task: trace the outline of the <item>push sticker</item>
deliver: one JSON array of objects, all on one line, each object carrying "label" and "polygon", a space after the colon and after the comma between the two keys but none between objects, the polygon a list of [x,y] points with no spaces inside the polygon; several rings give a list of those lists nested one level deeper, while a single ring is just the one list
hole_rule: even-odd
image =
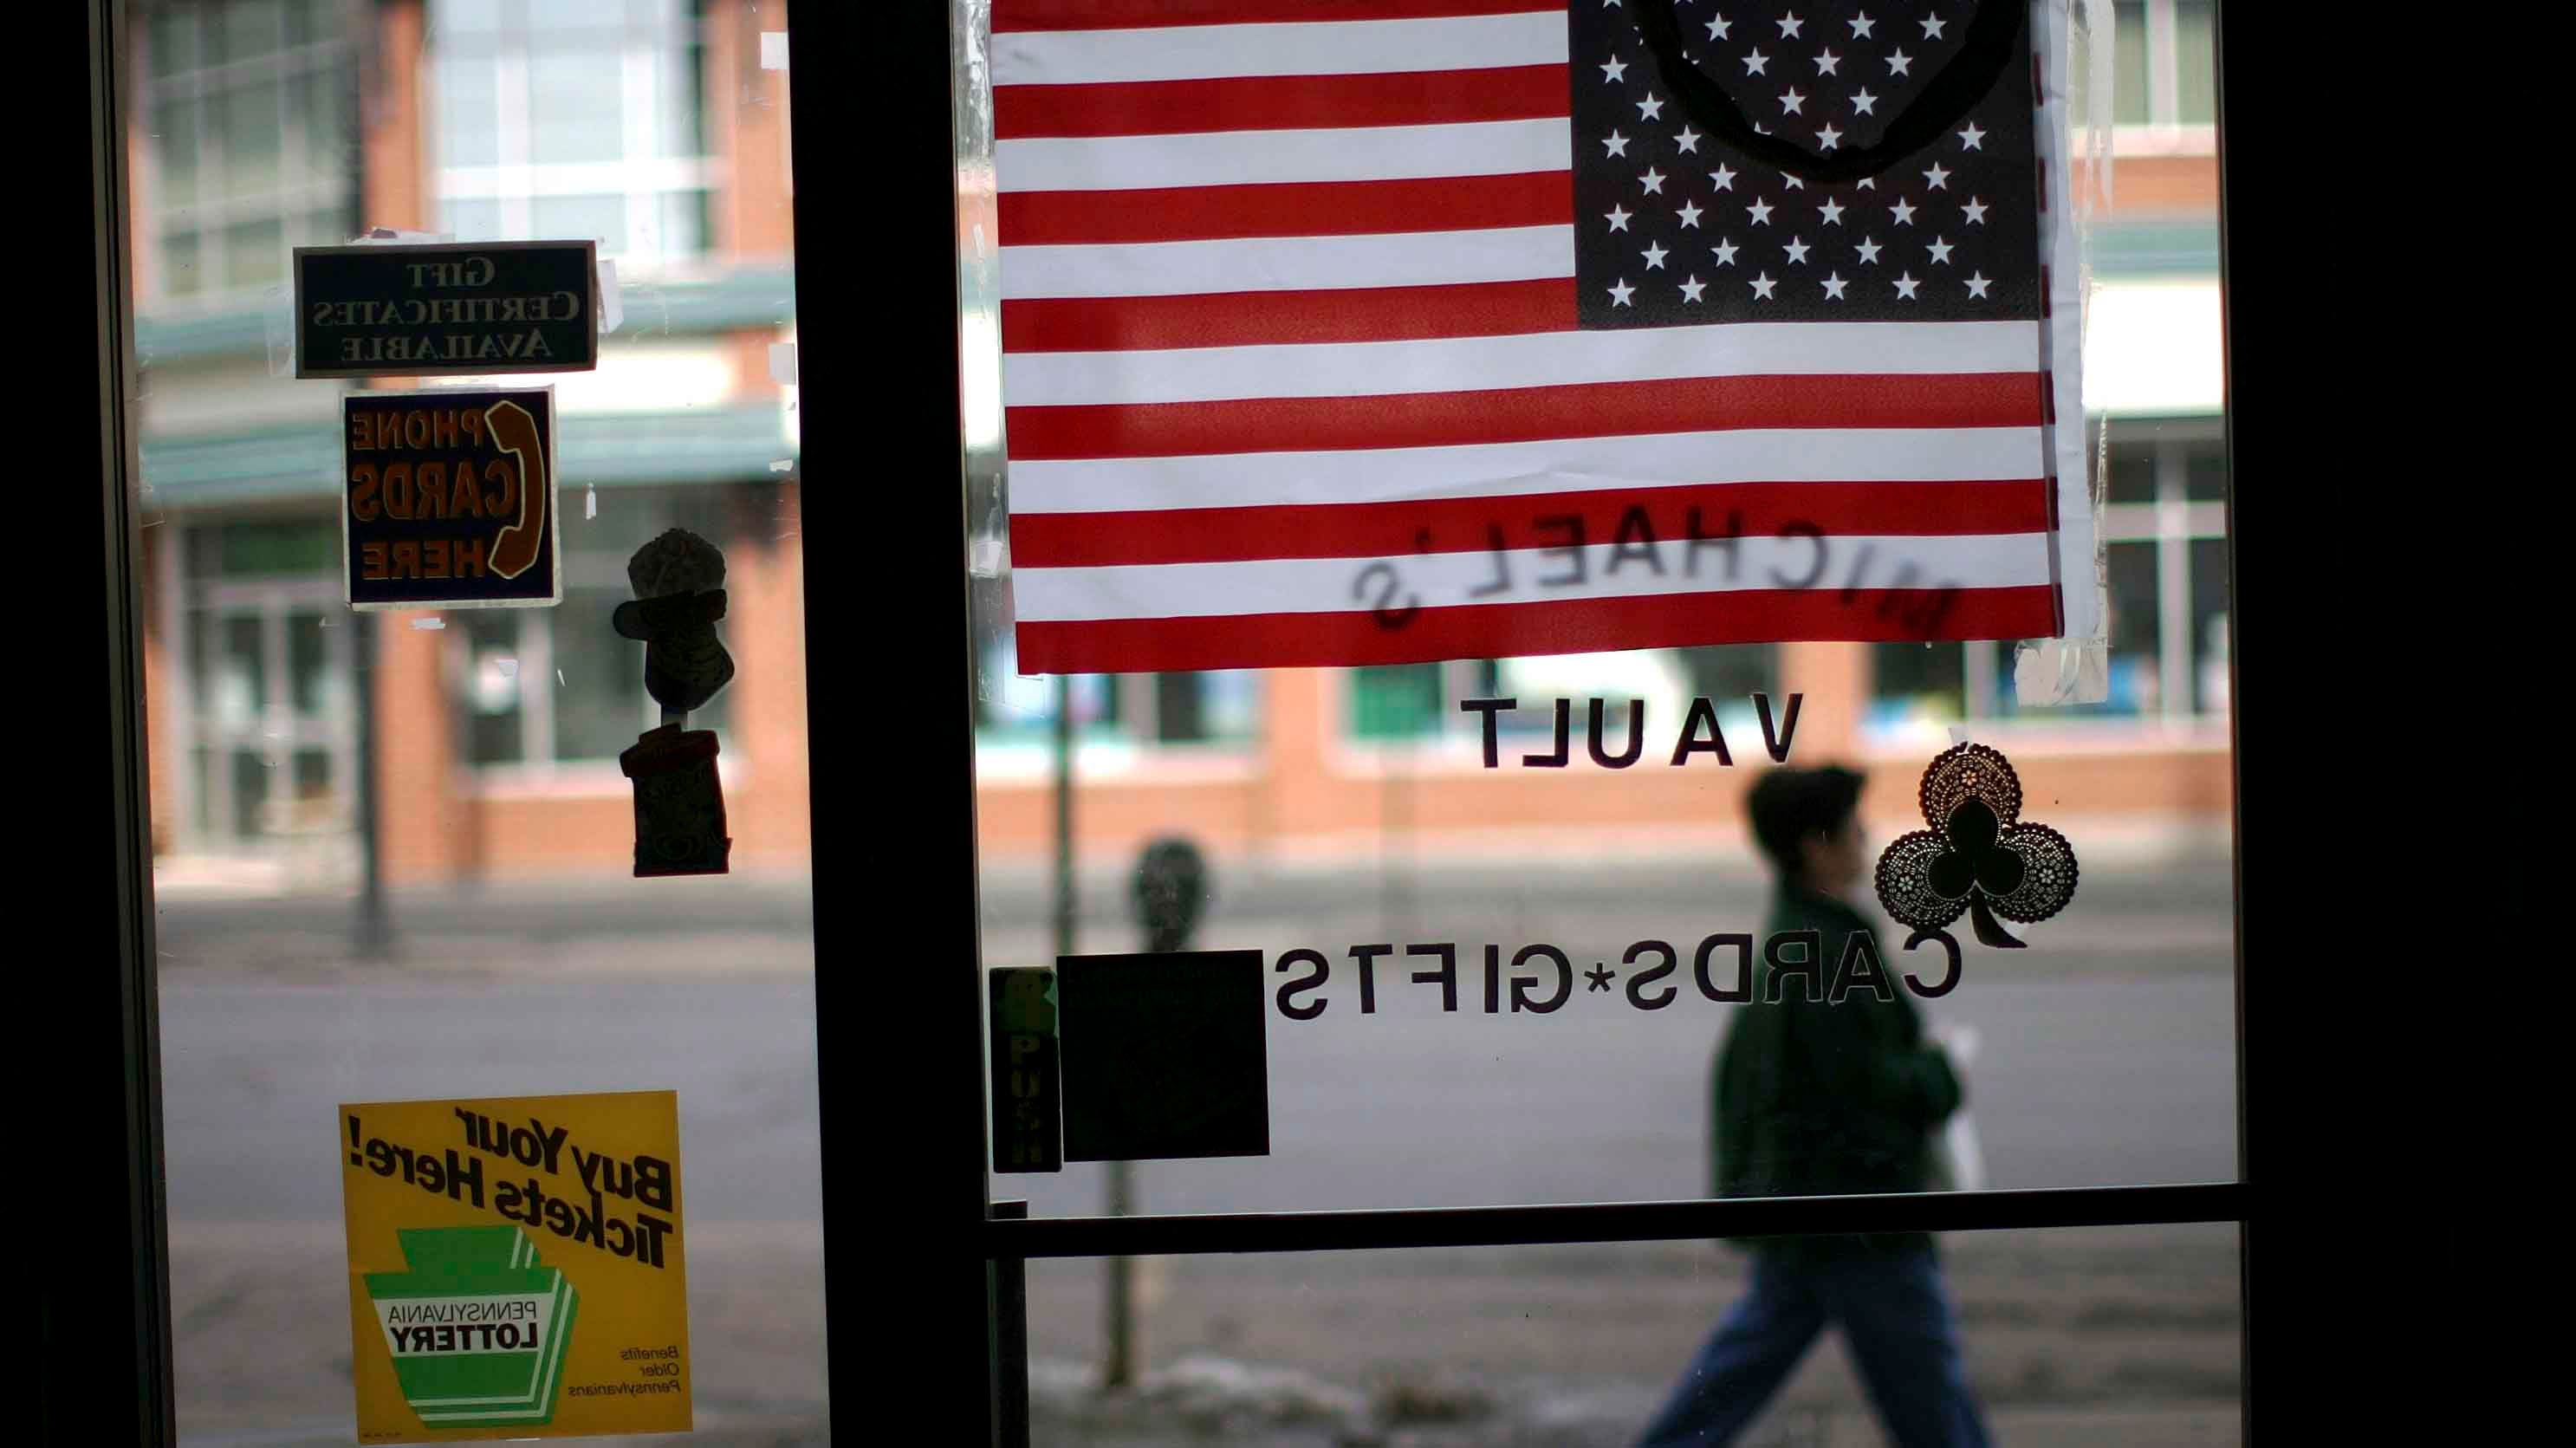
[{"label": "push sticker", "polygon": [[686,1291],[685,1232],[675,1092],[634,1093],[342,1105],[337,1122],[345,1204],[358,1441],[373,1444],[690,1431],[693,1425]]}]

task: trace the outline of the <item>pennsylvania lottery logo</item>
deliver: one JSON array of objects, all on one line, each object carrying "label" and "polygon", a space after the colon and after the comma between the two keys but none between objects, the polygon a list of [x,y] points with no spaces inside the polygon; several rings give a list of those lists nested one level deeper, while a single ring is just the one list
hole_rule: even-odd
[{"label": "pennsylvania lottery logo", "polygon": [[579,1294],[561,1269],[542,1264],[534,1242],[515,1226],[398,1230],[407,1271],[363,1274],[404,1398],[426,1426],[544,1425],[551,1422]]}]

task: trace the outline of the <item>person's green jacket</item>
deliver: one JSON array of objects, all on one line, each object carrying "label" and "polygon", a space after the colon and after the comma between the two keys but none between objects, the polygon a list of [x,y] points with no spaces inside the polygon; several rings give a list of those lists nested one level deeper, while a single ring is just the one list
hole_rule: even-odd
[{"label": "person's green jacket", "polygon": [[[1714,1072],[1715,1188],[1721,1198],[1918,1192],[1928,1189],[1931,1135],[1962,1102],[1962,1089],[1943,1051],[1923,1041],[1920,1017],[1902,982],[1903,964],[1875,954],[1887,987],[1885,999],[1864,980],[1836,1004],[1827,997],[1849,938],[1856,932],[1879,944],[1869,922],[1840,900],[1788,886],[1776,898],[1765,935],[1813,929],[1820,935],[1812,1002],[1802,977],[1784,971],[1777,987],[1757,945],[1750,1002],[1737,1008]],[[1930,1245],[1924,1234],[1860,1237],[1754,1239],[1750,1244],[1771,1255],[1802,1256],[1902,1250]]]}]

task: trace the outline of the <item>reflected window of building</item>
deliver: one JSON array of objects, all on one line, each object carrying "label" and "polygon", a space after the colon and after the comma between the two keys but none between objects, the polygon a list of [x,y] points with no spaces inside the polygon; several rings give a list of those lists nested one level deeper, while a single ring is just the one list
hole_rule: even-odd
[{"label": "reflected window of building", "polygon": [[427,46],[439,104],[429,137],[440,226],[463,240],[590,237],[605,255],[647,267],[695,257],[706,250],[711,177],[702,101],[705,58],[700,7],[691,0],[431,0]]},{"label": "reflected window of building", "polygon": [[[2145,140],[2145,131],[2211,127],[2215,120],[2215,6],[2212,0],[2114,0],[2110,35],[2113,126],[2141,134],[2122,140]],[[2091,73],[2086,54],[2079,46],[2071,80],[2073,114],[2079,124],[2087,119]]]},{"label": "reflected window of building", "polygon": [[185,802],[179,814],[189,842],[255,845],[328,835],[351,824],[356,746],[350,667],[353,644],[350,616],[338,594],[339,537],[330,519],[284,512],[188,526],[180,534],[187,575],[177,668],[194,683],[185,712],[169,721],[186,770],[173,784]]},{"label": "reflected window of building", "polygon": [[2184,725],[2227,712],[2226,454],[2216,418],[2170,421],[2120,420],[2107,447],[2107,501],[2101,513],[2108,627],[2107,697],[2098,703],[2024,710],[2016,701],[2013,642],[1931,645],[1896,643],[1873,646],[1870,732],[1882,738],[1966,720],[2116,718]]},{"label": "reflected window of building", "polygon": [[144,53],[143,104],[149,115],[144,173],[135,200],[152,255],[143,269],[145,295],[163,302],[223,298],[285,283],[291,246],[345,243],[355,226],[358,162],[352,132],[357,73],[340,6],[327,0],[238,0],[227,4],[170,3],[155,9],[137,28]]}]

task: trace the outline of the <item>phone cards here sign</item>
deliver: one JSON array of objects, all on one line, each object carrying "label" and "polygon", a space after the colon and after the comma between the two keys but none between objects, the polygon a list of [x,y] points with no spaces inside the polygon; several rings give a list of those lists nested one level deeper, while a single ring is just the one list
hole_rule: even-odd
[{"label": "phone cards here sign", "polygon": [[561,601],[561,585],[554,460],[555,411],[550,387],[351,393],[343,399],[343,521],[346,598],[354,609],[547,606]]}]

